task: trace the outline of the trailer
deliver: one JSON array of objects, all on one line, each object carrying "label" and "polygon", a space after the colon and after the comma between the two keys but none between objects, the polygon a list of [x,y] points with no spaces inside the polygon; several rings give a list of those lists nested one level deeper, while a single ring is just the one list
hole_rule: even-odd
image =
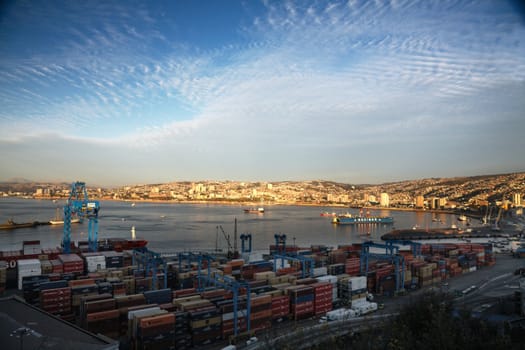
[{"label": "trailer", "polygon": [[326,316],[321,317],[320,322],[324,323],[332,321],[345,320],[351,319],[356,317],[360,315],[353,309],[340,308],[340,309],[333,310],[326,313]]}]

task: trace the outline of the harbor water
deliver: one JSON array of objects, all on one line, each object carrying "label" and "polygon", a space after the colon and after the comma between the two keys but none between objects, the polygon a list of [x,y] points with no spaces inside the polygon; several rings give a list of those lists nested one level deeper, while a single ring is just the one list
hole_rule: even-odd
[{"label": "harbor water", "polygon": [[[147,239],[149,249],[163,252],[172,251],[227,249],[227,241],[224,236],[230,236],[232,246],[236,219],[237,221],[237,234],[248,233],[252,234],[252,245],[254,250],[267,251],[269,246],[275,243],[275,234],[286,235],[286,244],[307,247],[314,245],[334,246],[361,242],[369,240],[380,241],[380,236],[396,228],[410,228],[416,226],[422,228],[430,228],[449,227],[453,224],[461,226],[455,215],[410,211],[382,210],[370,210],[370,215],[392,216],[395,224],[334,225],[331,217],[321,216],[322,212],[350,213],[359,216],[359,209],[306,206],[266,206],[263,214],[244,213],[243,205],[162,203],[144,202],[100,201],[98,239],[117,237],[131,239],[133,230],[137,238]],[[37,221],[46,222],[55,217],[57,207],[61,209],[66,204],[64,200],[55,201],[14,198],[1,198],[0,203],[0,223],[12,218],[17,223]],[[19,250],[24,240],[40,240],[43,247],[54,247],[59,246],[63,236],[63,225],[43,225],[32,228],[24,228],[0,231],[0,250]],[[88,241],[88,224],[86,219],[84,223],[72,225],[71,241]],[[241,245],[238,239],[239,251]]]}]

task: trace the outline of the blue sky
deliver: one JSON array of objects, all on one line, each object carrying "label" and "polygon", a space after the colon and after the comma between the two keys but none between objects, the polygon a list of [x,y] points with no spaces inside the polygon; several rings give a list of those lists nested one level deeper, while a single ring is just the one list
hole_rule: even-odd
[{"label": "blue sky", "polygon": [[105,186],[190,180],[270,181],[322,179],[348,183],[377,183],[428,177],[450,177],[525,171],[525,15],[519,1],[399,0],[357,1],[189,1],[6,1],[0,7],[0,181],[16,177],[46,181],[81,181]]}]

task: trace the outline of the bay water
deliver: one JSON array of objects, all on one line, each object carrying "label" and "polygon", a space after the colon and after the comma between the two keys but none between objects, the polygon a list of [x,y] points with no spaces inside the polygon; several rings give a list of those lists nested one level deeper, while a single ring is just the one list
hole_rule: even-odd
[{"label": "bay water", "polygon": [[[331,222],[332,218],[321,216],[321,212],[329,212],[359,214],[359,209],[313,206],[266,205],[264,214],[244,214],[245,205],[164,203],[146,202],[100,201],[98,239],[117,237],[131,239],[133,227],[136,237],[146,239],[151,250],[162,252],[176,252],[192,250],[210,251],[216,249],[227,249],[227,241],[225,237],[229,236],[232,246],[236,219],[238,237],[243,233],[251,233],[253,250],[268,251],[269,246],[275,243],[275,234],[287,236],[286,244],[307,247],[314,245],[336,246],[342,244],[357,243],[370,240],[379,242],[382,235],[396,228],[403,229],[415,227],[426,228],[449,227],[453,224],[459,224],[455,215],[430,213],[420,211],[370,210],[370,215],[394,216],[394,224],[378,224],[336,225]],[[65,200],[56,201],[15,198],[0,198],[0,222],[4,222],[11,218],[18,223],[36,221],[45,222],[55,217],[57,208],[62,213]],[[40,240],[43,247],[58,247],[63,238],[63,225],[43,225],[32,228],[23,228],[11,230],[0,230],[0,250],[21,250],[23,240]],[[72,225],[71,241],[88,241],[88,222],[84,219],[84,223]],[[238,239],[238,250],[242,244]]]}]

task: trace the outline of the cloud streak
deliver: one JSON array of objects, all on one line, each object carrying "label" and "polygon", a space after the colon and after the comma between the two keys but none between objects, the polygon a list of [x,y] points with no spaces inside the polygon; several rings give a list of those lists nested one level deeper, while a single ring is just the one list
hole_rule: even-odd
[{"label": "cloud streak", "polygon": [[[355,153],[374,144],[404,144],[411,139],[446,142],[446,133],[457,128],[490,128],[494,115],[481,112],[477,104],[497,105],[494,112],[512,119],[519,111],[508,111],[506,94],[490,97],[488,92],[508,90],[524,92],[525,68],[524,28],[510,7],[500,2],[467,2],[459,1],[404,1],[264,2],[262,10],[237,27],[244,40],[213,47],[196,47],[182,37],[176,19],[168,20],[161,15],[170,12],[163,8],[100,3],[64,4],[62,9],[33,6],[12,13],[0,28],[0,38],[11,39],[0,50],[0,65],[0,139],[11,144],[22,144],[47,135],[70,142],[156,153],[161,158],[187,159],[185,152],[193,150],[210,162],[220,152],[246,158],[250,155],[239,151],[248,144],[265,151],[260,154],[283,165],[296,153],[317,148],[325,152]],[[18,48],[13,38],[38,30],[58,36],[46,45],[39,41],[34,52]],[[32,28],[29,23],[36,17],[43,19]],[[321,161],[329,166],[335,161]],[[392,147],[392,152],[404,150]]]}]

